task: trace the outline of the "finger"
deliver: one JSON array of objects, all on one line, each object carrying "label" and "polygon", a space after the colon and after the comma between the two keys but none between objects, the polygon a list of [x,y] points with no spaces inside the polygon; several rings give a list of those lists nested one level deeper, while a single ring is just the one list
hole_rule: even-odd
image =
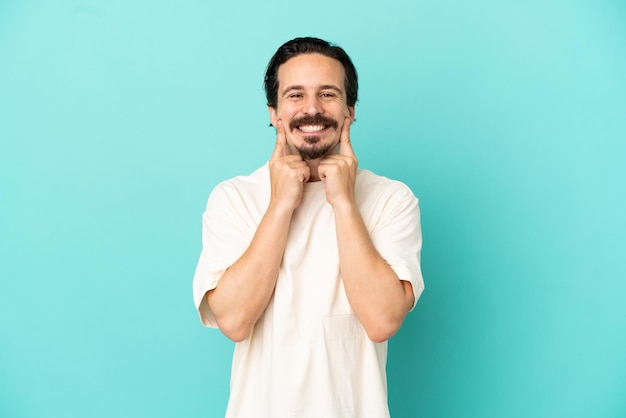
[{"label": "finger", "polygon": [[278,120],[276,130],[277,128],[276,144],[271,159],[273,160],[281,158],[286,155],[286,138],[285,131],[282,120]]},{"label": "finger", "polygon": [[321,161],[318,167],[318,175],[321,181],[324,182],[326,181],[327,176],[326,167],[326,163],[325,165],[323,160]]},{"label": "finger", "polygon": [[346,117],[343,124],[340,139],[340,154],[345,156],[354,157],[355,155],[351,144],[350,135],[350,123],[351,123],[350,119]]}]

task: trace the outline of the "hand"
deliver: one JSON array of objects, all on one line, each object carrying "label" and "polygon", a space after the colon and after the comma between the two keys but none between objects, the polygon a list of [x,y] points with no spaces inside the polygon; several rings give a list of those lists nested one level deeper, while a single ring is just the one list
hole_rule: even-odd
[{"label": "hand", "polygon": [[318,167],[318,173],[321,180],[325,183],[326,195],[327,200],[335,209],[340,205],[351,205],[355,204],[354,186],[355,184],[358,162],[351,145],[350,136],[350,119],[346,117],[343,124],[340,139],[340,152],[326,157],[321,161]]},{"label": "hand", "polygon": [[274,205],[280,208],[292,211],[298,207],[301,201],[303,192],[304,184],[309,180],[310,174],[310,170],[308,166],[299,154],[287,154],[286,149],[287,148],[285,131],[282,120],[278,120],[277,125],[277,134],[275,147],[269,165],[271,184],[271,197],[270,206]]}]

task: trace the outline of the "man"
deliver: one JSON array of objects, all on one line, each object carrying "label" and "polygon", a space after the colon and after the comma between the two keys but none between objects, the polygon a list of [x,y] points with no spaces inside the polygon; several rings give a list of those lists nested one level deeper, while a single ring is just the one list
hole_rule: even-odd
[{"label": "man", "polygon": [[298,38],[281,45],[267,67],[265,84],[270,120],[277,131],[275,147],[268,163],[248,176],[237,177],[219,184],[210,195],[203,219],[203,248],[194,279],[194,300],[204,325],[219,328],[235,345],[227,417],[281,418],[304,417],[327,418],[388,417],[386,374],[387,340],[396,332],[424,289],[419,260],[421,241],[417,200],[405,185],[358,168],[350,139],[350,125],[354,120],[358,86],[356,70],[344,50],[317,38]]}]

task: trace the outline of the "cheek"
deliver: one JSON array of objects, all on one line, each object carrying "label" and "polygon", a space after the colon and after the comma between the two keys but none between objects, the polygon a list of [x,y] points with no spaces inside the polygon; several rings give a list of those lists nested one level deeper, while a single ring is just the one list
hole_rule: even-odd
[{"label": "cheek", "polygon": [[290,120],[294,118],[298,112],[293,109],[287,108],[284,108],[281,113],[281,117],[286,120]]},{"label": "cheek", "polygon": [[288,102],[281,102],[277,107],[276,112],[278,117],[285,117],[290,115],[294,113],[294,105]]},{"label": "cheek", "polygon": [[282,111],[278,114],[279,120],[280,118],[283,122],[287,132],[291,131],[289,126],[291,121],[298,116],[298,112],[293,111],[288,109],[282,109]]}]

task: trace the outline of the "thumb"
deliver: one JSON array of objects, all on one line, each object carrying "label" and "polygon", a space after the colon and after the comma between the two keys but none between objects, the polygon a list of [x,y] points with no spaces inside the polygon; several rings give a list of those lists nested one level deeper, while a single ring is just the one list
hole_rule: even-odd
[{"label": "thumb", "polygon": [[350,135],[350,128],[351,122],[350,118],[346,117],[343,124],[340,139],[340,154],[345,156],[354,157],[355,155],[351,144]]},{"label": "thumb", "polygon": [[277,125],[277,131],[275,147],[271,159],[273,160],[281,158],[286,155],[286,140],[285,131],[282,120],[278,120]]}]

